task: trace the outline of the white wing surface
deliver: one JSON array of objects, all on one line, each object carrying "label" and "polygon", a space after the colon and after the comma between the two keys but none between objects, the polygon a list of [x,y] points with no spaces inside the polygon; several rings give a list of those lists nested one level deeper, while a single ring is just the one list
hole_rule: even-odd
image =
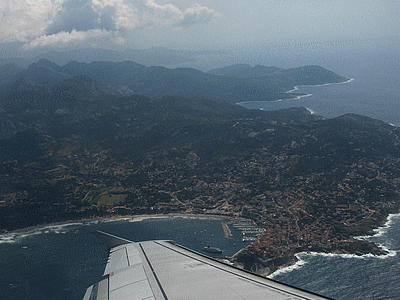
[{"label": "white wing surface", "polygon": [[210,258],[169,241],[151,241],[135,243],[103,232],[97,231],[95,235],[105,242],[109,249],[109,257],[102,280],[88,288],[83,299],[88,300],[108,300],[171,299],[175,300],[184,299],[272,299],[277,300],[314,299],[329,299],[324,297],[277,282],[236,268]]}]

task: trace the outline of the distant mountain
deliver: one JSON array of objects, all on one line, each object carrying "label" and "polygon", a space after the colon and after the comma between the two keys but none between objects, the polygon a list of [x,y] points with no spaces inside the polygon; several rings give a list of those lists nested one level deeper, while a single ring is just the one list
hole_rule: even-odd
[{"label": "distant mountain", "polygon": [[[95,81],[84,75],[69,78],[52,84],[39,84],[27,76],[22,77],[4,91],[3,95],[0,99],[0,107],[6,108],[19,111],[25,109],[29,110],[31,109],[36,110],[38,109],[53,112],[58,109],[73,108],[77,109],[86,106],[85,110],[90,110],[90,103],[94,103],[95,107],[103,103],[107,97],[117,97],[119,94],[101,82]],[[46,75],[50,74],[46,71]]]},{"label": "distant mountain", "polygon": [[10,65],[11,64],[17,66],[21,68],[26,68],[31,64],[39,59],[33,59],[15,58],[10,58],[0,57],[0,66],[6,65]]},{"label": "distant mountain", "polygon": [[216,69],[211,70],[207,73],[211,74],[232,77],[236,77],[240,78],[251,77],[265,76],[281,70],[283,70],[275,67],[269,67],[258,65],[253,67],[247,64],[239,64]]},{"label": "distant mountain", "polygon": [[94,80],[96,80],[108,85],[119,86],[128,85],[133,82],[144,72],[149,68],[145,66],[132,61],[114,62],[99,61],[86,64],[88,63],[71,62],[65,65],[61,69],[63,73],[67,74],[72,77],[82,75],[88,76]]},{"label": "distant mountain", "polygon": [[25,70],[21,68],[14,64],[3,64],[5,65],[0,65],[0,86],[4,85],[9,84],[17,80],[20,75],[20,74]]},{"label": "distant mountain", "polygon": [[284,70],[274,73],[277,79],[281,81],[291,85],[297,86],[302,85],[317,85],[329,83],[335,83],[346,82],[348,79],[323,68],[319,66],[306,66]]},{"label": "distant mountain", "polygon": [[64,65],[71,61],[76,61],[88,63],[95,61],[109,61],[113,62],[130,61],[135,61],[141,64],[148,66],[160,65],[161,66],[170,66],[195,61],[199,55],[212,53],[215,51],[197,51],[175,50],[159,47],[154,47],[147,49],[127,49],[123,51],[105,50],[104,49],[90,48],[81,49],[66,51],[53,51],[41,54],[35,59],[45,59],[50,60],[60,65]]},{"label": "distant mountain", "polygon": [[281,69],[274,67],[269,67],[257,65],[253,67],[245,64],[239,64],[237,65],[230,66],[209,71],[208,73],[217,75],[240,78],[250,78],[255,82],[259,83],[261,86],[267,82],[274,82],[283,87],[290,89],[295,86],[304,85],[317,85],[329,83],[339,83],[347,81],[348,79],[323,68],[319,66],[307,66],[289,69]]},{"label": "distant mountain", "polygon": [[[170,70],[156,67],[148,68],[135,63],[119,64],[101,63],[68,65],[69,70],[43,60],[26,72],[31,78],[23,75],[0,99],[0,231],[66,220],[104,216],[120,213],[133,214],[202,213],[251,218],[265,231],[254,244],[235,256],[236,263],[254,271],[272,271],[295,261],[294,254],[305,251],[363,254],[367,253],[384,254],[383,250],[366,241],[356,240],[354,236],[365,235],[384,223],[388,214],[398,212],[400,205],[399,179],[400,135],[399,129],[383,122],[351,114],[329,119],[310,114],[304,107],[270,112],[246,109],[228,102],[200,97],[189,98],[173,95],[154,97],[139,95],[122,95],[107,84],[95,80],[84,74],[51,83],[46,79],[53,72],[59,76],[82,72],[107,79],[101,70],[110,70],[111,77],[125,80],[131,76],[141,83],[164,83],[167,87],[155,86],[159,91],[184,84],[193,87],[193,79],[199,87],[213,77],[216,90],[220,82],[247,83],[236,78],[207,74],[191,69]],[[308,68],[287,71],[294,77]],[[307,76],[312,76],[320,68],[310,68]]]},{"label": "distant mountain", "polygon": [[47,60],[39,60],[37,63],[31,64],[25,72],[23,72],[23,76],[28,78],[32,80],[38,84],[47,85],[58,82],[71,77],[69,75],[64,73],[61,67]]},{"label": "distant mountain", "polygon": [[343,82],[347,79],[317,66],[310,66],[293,69],[284,70],[273,67],[237,65],[205,73],[195,69],[185,68],[170,69],[163,67],[147,67],[132,61],[118,62],[107,62],[103,61],[88,63],[70,62],[62,67],[48,60],[42,59],[32,65],[26,70],[15,74],[25,77],[40,85],[48,85],[81,75],[87,76],[108,86],[122,94],[139,94],[151,97],[161,97],[165,95],[177,95],[185,97],[203,97],[224,100],[232,103],[251,101],[269,101],[296,96],[285,92],[296,85],[309,84],[317,84],[337,82]]}]

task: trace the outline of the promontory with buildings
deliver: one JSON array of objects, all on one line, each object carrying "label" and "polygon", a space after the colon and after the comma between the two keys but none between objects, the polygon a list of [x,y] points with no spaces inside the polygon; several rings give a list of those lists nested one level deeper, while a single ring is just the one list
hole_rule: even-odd
[{"label": "promontory with buildings", "polygon": [[349,114],[330,119],[310,114],[304,107],[272,112],[248,110],[231,103],[254,99],[273,100],[282,96],[295,96],[284,92],[296,85],[341,82],[348,80],[316,66],[285,70],[276,68],[237,66],[206,73],[191,69],[148,68],[131,62],[123,65],[115,63],[79,64],[71,63],[61,67],[46,61],[41,61],[26,70],[2,66],[2,70],[9,70],[8,77],[1,75],[0,106],[0,229],[4,232],[35,225],[73,219],[129,214],[211,214],[253,220],[261,230],[254,243],[233,257],[235,264],[260,273],[266,274],[295,261],[294,253],[305,251],[363,254],[368,253],[379,255],[385,252],[372,243],[354,237],[367,234],[384,223],[389,213],[399,212],[400,158],[400,133],[397,127],[359,115]]}]

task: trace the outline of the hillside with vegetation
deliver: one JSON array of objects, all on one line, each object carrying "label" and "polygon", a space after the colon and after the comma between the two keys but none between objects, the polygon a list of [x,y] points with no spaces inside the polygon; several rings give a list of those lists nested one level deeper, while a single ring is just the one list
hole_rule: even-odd
[{"label": "hillside with vegetation", "polygon": [[47,84],[35,82],[31,76],[22,77],[7,87],[0,100],[0,230],[5,231],[41,224],[76,219],[125,214],[213,214],[226,216],[252,218],[265,232],[250,246],[233,258],[237,265],[265,274],[294,261],[294,254],[301,251],[319,251],[341,253],[384,253],[377,246],[353,237],[369,233],[384,222],[389,213],[397,212],[399,207],[400,158],[399,129],[380,121],[352,114],[329,119],[310,114],[304,107],[272,112],[248,110],[226,101],[196,97],[189,98],[173,95],[152,98],[142,95],[123,95],[106,83],[102,83],[84,75],[68,77]]},{"label": "hillside with vegetation", "polygon": [[9,78],[14,80],[16,76],[44,86],[52,85],[77,76],[87,76],[93,80],[100,82],[119,93],[127,95],[139,94],[150,97],[161,97],[165,95],[192,97],[203,97],[216,100],[222,100],[235,103],[250,101],[270,101],[285,98],[294,98],[299,94],[285,93],[297,85],[345,82],[347,79],[321,67],[309,66],[285,70],[272,67],[257,66],[253,67],[245,65],[232,66],[206,73],[195,69],[185,68],[170,69],[156,66],[148,67],[132,61],[118,62],[109,62],[101,61],[89,63],[75,62],[70,62],[61,67],[48,60],[42,59],[31,65],[26,70],[20,69],[12,65],[0,66],[0,92],[9,93],[9,83],[2,74],[10,74]]}]

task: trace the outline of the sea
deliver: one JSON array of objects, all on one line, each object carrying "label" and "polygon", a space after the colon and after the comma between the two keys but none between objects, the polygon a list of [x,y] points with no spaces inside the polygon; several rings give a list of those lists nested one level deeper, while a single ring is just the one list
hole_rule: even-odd
[{"label": "sea", "polygon": [[85,292],[88,287],[101,279],[107,260],[107,249],[91,232],[100,230],[134,241],[159,240],[172,240],[182,245],[199,252],[206,246],[218,247],[224,252],[216,258],[222,259],[226,256],[231,256],[251,243],[242,241],[243,233],[230,225],[232,238],[226,238],[221,223],[228,220],[219,218],[207,217],[157,217],[105,219],[90,221],[60,224],[41,227],[0,235],[0,300],[29,299],[36,300],[73,300],[82,299]]},{"label": "sea", "polygon": [[[272,111],[282,109],[301,106],[306,108],[312,113],[328,118],[334,118],[344,114],[351,113],[366,116],[383,121],[397,127],[400,126],[400,60],[398,49],[378,47],[373,49],[350,49],[335,51],[334,49],[328,54],[315,51],[306,53],[301,57],[296,57],[289,64],[293,64],[295,60],[303,60],[300,65],[314,62],[351,80],[341,84],[331,84],[316,86],[297,86],[294,91],[305,95],[294,99],[279,100],[272,102],[250,102],[239,104],[247,108]],[[400,215],[390,215],[385,226],[376,230],[375,236],[361,237],[377,244],[388,251],[388,255],[375,257],[371,255],[360,256],[346,255],[333,255],[314,253],[302,253],[297,255],[298,264],[276,272],[269,277],[276,280],[324,295],[336,299],[400,299]]]},{"label": "sea", "polygon": [[[301,106],[307,108],[311,113],[329,118],[333,118],[344,114],[351,113],[362,115],[381,120],[396,126],[400,126],[400,59],[399,55],[388,50],[380,52],[374,52],[364,56],[355,54],[346,56],[332,57],[320,59],[320,65],[336,73],[349,79],[346,83],[340,84],[330,84],[314,86],[301,86],[291,91],[305,95],[299,98],[280,100],[269,102],[263,101],[240,103],[240,105],[249,109],[271,110],[275,110]],[[308,59],[304,63],[310,62]]]},{"label": "sea", "polygon": [[[242,241],[242,232],[230,225],[233,238],[225,238],[221,223],[228,220],[212,217],[157,217],[108,219],[51,225],[0,235],[0,299],[5,300],[25,299],[30,300],[71,300],[82,299],[86,289],[101,278],[107,259],[107,248],[90,233],[96,230],[102,230],[135,241],[153,240],[157,239],[171,240],[197,251],[208,245],[220,248],[223,252],[221,257],[230,256],[251,243]],[[296,264],[273,273],[269,278],[337,299],[400,299],[400,215],[390,215],[387,223],[376,231],[375,235],[367,237],[360,237],[376,243],[388,251],[388,255],[375,257],[371,255],[358,256],[348,255],[335,255],[312,253],[301,253],[297,255],[298,260]]]},{"label": "sea", "polygon": [[[95,230],[102,230],[135,241],[158,239],[171,239],[187,247],[197,251],[207,245],[221,248],[226,256],[231,255],[249,244],[241,241],[241,233],[231,226],[233,239],[225,239],[220,219],[171,217],[153,218],[113,219],[61,224],[26,230],[0,236],[0,299],[9,300],[19,299],[68,300],[82,299],[86,288],[95,282],[101,277],[107,258],[105,246],[89,233]],[[250,102],[240,104],[248,109],[273,110],[301,106],[305,107],[312,113],[331,118],[348,113],[354,113],[381,120],[400,127],[400,63],[397,49],[377,49],[364,50],[328,51],[319,52],[312,50],[301,56],[292,54],[291,59],[279,60],[278,53],[286,57],[296,51],[275,51],[274,55],[269,54],[257,55],[255,62],[266,66],[292,67],[310,64],[320,65],[352,80],[343,84],[298,87],[296,91],[308,96],[294,99],[271,102]],[[400,214],[389,216],[386,224],[376,230],[375,235],[366,237],[360,237],[376,243],[389,252],[386,256],[373,256],[333,255],[314,253],[301,253],[297,255],[298,261],[295,265],[280,270],[269,276],[273,279],[324,295],[336,299],[400,299]],[[278,57],[273,61],[270,57]]]}]

